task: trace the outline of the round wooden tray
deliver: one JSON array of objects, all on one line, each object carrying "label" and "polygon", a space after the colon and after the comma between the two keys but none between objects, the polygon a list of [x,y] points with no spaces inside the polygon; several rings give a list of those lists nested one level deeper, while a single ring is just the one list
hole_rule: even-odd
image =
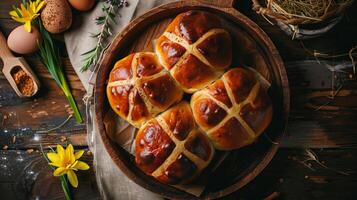
[{"label": "round wooden tray", "polygon": [[285,69],[279,53],[267,35],[253,22],[232,7],[234,0],[197,1],[183,1],[171,3],[157,7],[131,22],[121,33],[117,35],[103,56],[97,76],[94,94],[95,102],[96,122],[105,147],[116,165],[133,181],[145,188],[168,198],[179,199],[199,199],[197,197],[169,185],[165,185],[146,175],[136,167],[133,156],[111,140],[107,135],[103,122],[104,115],[110,108],[105,92],[108,76],[115,62],[131,52],[146,51],[152,51],[153,41],[159,36],[174,17],[180,13],[190,10],[203,10],[220,16],[228,22],[233,39],[233,66],[249,66],[254,68],[272,83],[269,93],[272,98],[274,109],[274,116],[272,122],[264,134],[254,144],[242,149],[231,151],[219,167],[209,176],[205,190],[199,198],[203,199],[214,199],[228,195],[244,186],[259,174],[271,160],[277,150],[285,129],[289,112],[289,88]]}]

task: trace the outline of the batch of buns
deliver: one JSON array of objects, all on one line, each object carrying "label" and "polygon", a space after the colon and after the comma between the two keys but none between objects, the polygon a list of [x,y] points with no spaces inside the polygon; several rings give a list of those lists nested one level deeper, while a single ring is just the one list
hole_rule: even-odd
[{"label": "batch of buns", "polygon": [[165,31],[157,40],[154,53],[150,52],[140,52],[131,54],[116,63],[110,74],[107,89],[107,96],[112,109],[122,118],[138,129],[137,135],[135,139],[135,153],[137,166],[144,172],[167,184],[182,184],[191,181],[201,173],[209,164],[213,157],[215,150],[234,150],[248,145],[254,142],[267,127],[272,119],[272,104],[266,88],[260,80],[258,73],[247,68],[237,67],[231,68],[232,58],[232,39],[230,34],[224,27],[220,18],[213,14],[201,11],[188,11],[177,16],[169,25]]}]

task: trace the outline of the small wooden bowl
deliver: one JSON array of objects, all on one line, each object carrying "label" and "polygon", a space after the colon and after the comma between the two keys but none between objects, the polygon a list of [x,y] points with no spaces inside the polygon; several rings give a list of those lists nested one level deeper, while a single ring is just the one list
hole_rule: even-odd
[{"label": "small wooden bowl", "polygon": [[[146,189],[171,199],[216,199],[227,195],[241,188],[258,175],[268,164],[278,149],[278,145],[284,133],[289,111],[289,92],[288,81],[283,63],[277,50],[267,35],[253,22],[233,8],[233,0],[207,1],[183,1],[171,3],[157,7],[131,22],[121,33],[117,35],[103,56],[97,76],[94,93],[96,117],[100,135],[108,152],[116,165],[132,180]],[[264,134],[254,144],[242,149],[231,151],[221,165],[209,177],[205,190],[199,198],[169,185],[165,185],[146,175],[136,167],[134,157],[110,139],[107,134],[103,122],[104,116],[110,108],[105,92],[107,80],[114,63],[131,52],[147,50],[152,50],[152,42],[159,36],[174,17],[180,13],[189,10],[203,10],[220,16],[228,22],[233,39],[233,66],[249,66],[254,68],[272,83],[269,93],[272,98],[274,109],[274,116],[272,122]]]}]

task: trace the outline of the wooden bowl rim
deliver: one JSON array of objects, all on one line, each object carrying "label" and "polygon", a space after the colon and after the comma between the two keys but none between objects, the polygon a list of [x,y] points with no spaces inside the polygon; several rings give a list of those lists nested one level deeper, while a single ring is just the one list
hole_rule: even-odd
[{"label": "wooden bowl rim", "polygon": [[[128,167],[128,162],[132,162],[127,159],[123,159],[117,154],[122,154],[116,144],[108,137],[103,123],[102,108],[103,97],[97,94],[105,94],[105,88],[104,86],[107,75],[103,67],[100,67],[96,78],[94,90],[94,95],[96,123],[105,148],[118,168],[123,171],[125,175],[137,184],[148,190],[168,198],[183,199],[214,199],[229,195],[241,188],[255,178],[268,164],[272,159],[280,145],[272,145],[259,164],[255,167],[253,171],[226,188],[202,197],[197,197],[191,194],[187,193],[172,186],[161,183],[157,181],[152,182],[152,177],[139,177],[133,170]],[[171,9],[179,8],[187,10],[194,9],[209,9],[218,13],[224,14],[229,16],[231,21],[235,22],[239,21],[244,27],[245,31],[253,33],[258,37],[254,38],[260,46],[264,46],[266,51],[269,51],[271,56],[267,58],[270,64],[276,68],[280,76],[274,78],[280,78],[281,87],[282,109],[282,128],[281,133],[277,135],[276,142],[280,143],[286,129],[290,107],[290,97],[289,86],[287,76],[283,62],[278,51],[273,43],[263,30],[256,24],[248,18],[232,7],[219,7],[200,2],[188,1],[179,1],[166,4],[156,7],[130,22],[121,32],[116,35],[106,52],[113,52],[126,35],[132,33],[138,25],[153,16]],[[99,66],[102,66],[104,62],[108,62],[105,54]],[[166,189],[163,192],[162,188]]]}]

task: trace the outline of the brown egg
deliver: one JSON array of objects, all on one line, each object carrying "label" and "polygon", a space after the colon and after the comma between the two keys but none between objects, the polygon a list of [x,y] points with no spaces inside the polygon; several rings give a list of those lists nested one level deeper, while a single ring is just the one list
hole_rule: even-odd
[{"label": "brown egg", "polygon": [[46,5],[44,9],[42,10],[41,14],[41,18],[43,25],[47,31],[51,32],[52,33],[60,33],[69,29],[72,23],[72,12],[67,0],[46,0]]},{"label": "brown egg", "polygon": [[14,52],[21,54],[27,54],[35,52],[38,48],[38,43],[41,42],[41,35],[37,29],[38,28],[36,28],[32,26],[31,28],[31,32],[30,33],[25,30],[23,25],[21,25],[14,29],[10,34],[7,40],[7,44],[10,49]]},{"label": "brown egg", "polygon": [[72,7],[76,9],[76,10],[83,11],[87,11],[91,9],[94,5],[95,4],[95,0],[68,0]]}]

